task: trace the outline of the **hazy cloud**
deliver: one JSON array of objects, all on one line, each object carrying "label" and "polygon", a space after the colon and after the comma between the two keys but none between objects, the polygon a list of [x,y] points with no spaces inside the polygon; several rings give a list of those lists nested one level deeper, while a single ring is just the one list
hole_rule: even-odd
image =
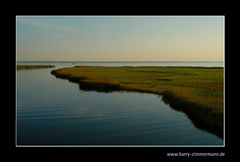
[{"label": "hazy cloud", "polygon": [[59,23],[62,21],[59,19],[58,20],[60,21],[57,21],[58,23],[46,21],[37,19],[33,19],[26,17],[17,17],[17,22],[29,25],[34,26],[43,30],[54,30],[64,32],[68,32],[77,31],[77,29],[67,26],[65,26]]}]

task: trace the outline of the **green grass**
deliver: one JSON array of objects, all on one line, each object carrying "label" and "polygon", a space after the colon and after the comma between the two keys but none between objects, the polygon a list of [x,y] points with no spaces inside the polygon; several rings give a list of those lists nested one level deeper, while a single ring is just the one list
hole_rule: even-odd
[{"label": "green grass", "polygon": [[33,69],[48,68],[52,68],[56,66],[52,65],[17,65],[17,70],[28,70]]},{"label": "green grass", "polygon": [[198,126],[206,130],[214,129],[212,132],[222,137],[223,123],[223,89],[224,83],[223,68],[191,67],[113,67],[82,66],[81,66],[78,66],[70,68],[64,68],[51,71],[55,76],[68,79],[74,82],[80,83],[87,88],[94,89],[119,90],[135,91],[159,94],[163,95],[163,99],[173,107],[186,113],[190,118],[194,118],[193,124],[198,125],[206,125],[204,126]]}]

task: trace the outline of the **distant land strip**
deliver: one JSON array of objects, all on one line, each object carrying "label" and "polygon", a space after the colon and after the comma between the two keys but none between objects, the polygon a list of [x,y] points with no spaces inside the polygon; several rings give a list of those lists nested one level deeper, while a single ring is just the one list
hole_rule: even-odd
[{"label": "distant land strip", "polygon": [[53,68],[56,66],[52,65],[17,65],[17,70],[29,70],[33,69],[48,68]]}]

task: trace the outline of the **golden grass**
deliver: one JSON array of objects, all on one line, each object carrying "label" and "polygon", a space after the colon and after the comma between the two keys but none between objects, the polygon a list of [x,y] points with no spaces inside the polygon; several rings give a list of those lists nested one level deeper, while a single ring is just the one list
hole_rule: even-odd
[{"label": "golden grass", "polygon": [[77,66],[75,67],[58,69],[51,72],[56,76],[68,79],[72,81],[80,83],[91,84],[91,86],[104,84],[105,85],[111,85],[114,90],[123,90],[144,92],[165,95],[165,100],[176,107],[180,107],[183,111],[187,111],[192,114],[207,122],[211,126],[215,127],[222,130],[223,126],[223,85],[224,87],[223,78],[223,68],[192,67],[120,67],[108,67],[86,66]]}]

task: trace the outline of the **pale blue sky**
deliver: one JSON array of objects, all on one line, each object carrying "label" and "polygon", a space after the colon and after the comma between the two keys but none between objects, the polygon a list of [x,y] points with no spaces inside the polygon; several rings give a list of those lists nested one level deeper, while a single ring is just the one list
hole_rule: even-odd
[{"label": "pale blue sky", "polygon": [[16,16],[16,36],[17,60],[20,61],[107,61],[223,61],[224,57],[224,16],[131,16],[66,16]]}]

